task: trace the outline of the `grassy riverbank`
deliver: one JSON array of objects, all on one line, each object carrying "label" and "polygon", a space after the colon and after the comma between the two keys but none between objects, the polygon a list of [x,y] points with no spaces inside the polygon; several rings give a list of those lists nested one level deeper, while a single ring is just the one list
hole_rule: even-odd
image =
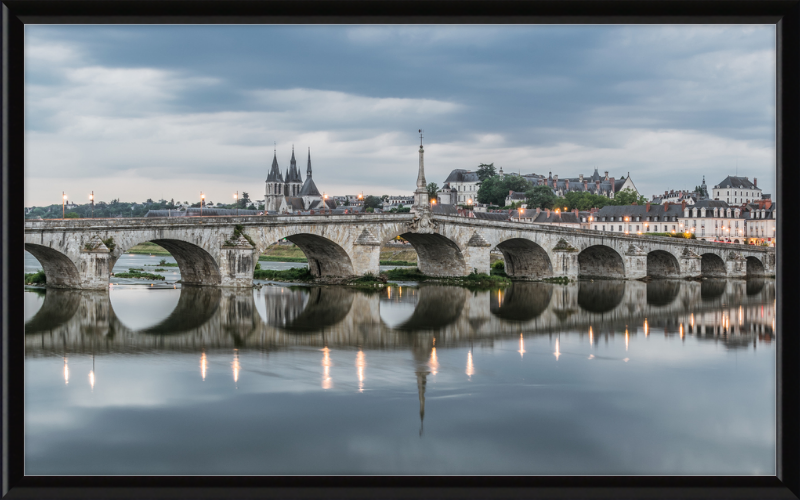
[{"label": "grassy riverbank", "polygon": [[170,256],[171,254],[165,249],[154,243],[150,242],[146,242],[135,246],[128,250],[126,253],[137,254],[155,255],[164,256]]},{"label": "grassy riverbank", "polygon": [[472,289],[480,289],[502,287],[507,286],[511,284],[511,280],[507,277],[503,275],[489,275],[482,273],[472,273],[466,276],[458,277],[435,277],[426,275],[420,272],[418,268],[412,269],[395,269],[386,271],[382,274],[386,276],[388,280],[405,281],[428,282],[434,282],[451,285],[463,286]]},{"label": "grassy riverbank", "polygon": [[116,278],[131,278],[138,279],[161,280],[165,280],[165,277],[162,275],[151,273],[144,272],[143,269],[139,269],[131,268],[128,272],[118,273],[114,273],[112,276]]},{"label": "grassy riverbank", "polygon": [[[260,261],[308,263],[308,261],[305,255],[299,247],[292,245],[271,245],[259,258]],[[415,266],[417,258],[416,252],[412,248],[392,249],[382,248],[380,255],[380,265]]]}]

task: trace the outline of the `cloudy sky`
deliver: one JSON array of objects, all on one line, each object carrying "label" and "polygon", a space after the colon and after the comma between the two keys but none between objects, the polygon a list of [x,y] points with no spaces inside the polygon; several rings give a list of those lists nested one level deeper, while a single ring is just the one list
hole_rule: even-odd
[{"label": "cloudy sky", "polygon": [[419,127],[425,130],[426,178],[441,185],[451,170],[493,163],[507,171],[570,176],[608,170],[612,176],[629,175],[645,197],[669,189],[691,189],[705,178],[710,186],[730,175],[754,176],[765,193],[775,193],[775,29],[768,26],[26,26],[26,71],[26,206],[60,203],[62,191],[81,204],[93,189],[98,200],[142,201],[148,198],[197,202],[201,190],[214,202],[229,202],[237,189],[261,200],[275,142],[281,168],[285,171],[294,144],[303,175],[309,146],[317,187],[330,194],[409,194],[415,189]]}]

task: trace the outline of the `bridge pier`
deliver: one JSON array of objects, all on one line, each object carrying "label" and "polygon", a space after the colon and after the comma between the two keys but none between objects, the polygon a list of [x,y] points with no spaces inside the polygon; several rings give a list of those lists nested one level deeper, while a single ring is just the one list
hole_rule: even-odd
[{"label": "bridge pier", "polygon": [[691,251],[687,246],[683,251],[679,260],[680,270],[680,278],[694,278],[702,276],[702,257],[696,253]]},{"label": "bridge pier", "polygon": [[476,231],[467,243],[463,254],[468,272],[475,272],[479,273],[490,274],[490,252],[491,244],[487,241],[479,234]]},{"label": "bridge pier", "polygon": [[631,244],[623,257],[625,279],[633,280],[647,277],[647,253],[637,245]]},{"label": "bridge pier", "polygon": [[557,277],[566,277],[573,281],[578,279],[579,275],[580,267],[578,259],[578,249],[569,244],[562,238],[552,250],[552,255],[551,259],[552,265],[552,276]]},{"label": "bridge pier", "polygon": [[220,248],[220,286],[225,287],[245,288],[253,286],[253,276],[258,257],[255,247],[250,244],[243,236],[239,236],[235,241],[225,241]]},{"label": "bridge pier", "polygon": [[745,278],[747,275],[747,261],[745,257],[738,253],[734,252],[730,252],[725,263],[728,278]]},{"label": "bridge pier", "polygon": [[353,250],[350,256],[355,273],[363,275],[370,273],[376,276],[380,273],[380,257],[381,241],[370,231],[365,228],[353,244]]},{"label": "bridge pier", "polygon": [[100,290],[108,288],[111,265],[110,261],[111,255],[110,251],[98,236],[95,236],[80,249],[79,258],[78,269],[80,276],[80,288],[90,290]]}]

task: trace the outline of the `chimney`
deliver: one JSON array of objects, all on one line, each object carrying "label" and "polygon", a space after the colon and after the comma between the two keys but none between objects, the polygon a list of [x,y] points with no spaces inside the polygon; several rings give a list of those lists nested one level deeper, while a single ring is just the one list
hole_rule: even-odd
[{"label": "chimney", "polygon": [[665,191],[664,193],[665,197],[668,196],[668,191]]},{"label": "chimney", "polygon": [[648,201],[645,206],[646,210],[644,211],[649,212],[651,204],[649,201]]},{"label": "chimney", "polygon": [[585,180],[583,180],[584,191],[588,191],[588,182]]},{"label": "chimney", "polygon": [[756,186],[757,188],[757,178],[754,178],[753,184],[755,188]]},{"label": "chimney", "polygon": [[558,175],[554,175],[553,177],[554,181],[556,181],[557,183],[558,179]]},{"label": "chimney", "polygon": [[509,190],[509,196],[512,196],[514,192],[513,190]]},{"label": "chimney", "polygon": [[576,217],[579,217],[579,211],[576,207],[572,212],[574,213]]},{"label": "chimney", "polygon": [[565,182],[565,190],[568,191],[569,189],[569,179],[566,179]]},{"label": "chimney", "polygon": [[540,212],[541,212],[541,210],[538,206],[536,209],[537,216]]},{"label": "chimney", "polygon": [[669,202],[665,202],[664,205],[664,210],[665,212],[668,211],[670,205]]},{"label": "chimney", "polygon": [[545,209],[546,211],[546,216],[549,220],[550,216],[550,211],[549,209]]},{"label": "chimney", "polygon": [[632,205],[637,205],[638,207],[638,202],[635,201],[630,204]]},{"label": "chimney", "polygon": [[611,192],[614,193],[615,193],[615,181],[614,177],[611,177],[609,180],[611,187]]},{"label": "chimney", "polygon": [[686,200],[683,200],[681,204],[682,208],[682,210],[685,210],[686,208]]},{"label": "chimney", "polygon": [[772,204],[772,203],[771,199],[766,199],[764,205],[766,209],[770,209]]},{"label": "chimney", "polygon": [[606,181],[609,180],[608,171],[605,171],[604,181],[605,179]]}]

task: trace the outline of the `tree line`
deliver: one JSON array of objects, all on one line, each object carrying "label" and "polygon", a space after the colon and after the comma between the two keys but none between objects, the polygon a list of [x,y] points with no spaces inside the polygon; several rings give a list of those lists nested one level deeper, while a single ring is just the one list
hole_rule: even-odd
[{"label": "tree line", "polygon": [[[118,199],[114,199],[110,202],[95,202],[94,207],[89,203],[72,207],[65,211],[63,215],[66,218],[91,218],[143,217],[149,210],[180,210],[180,200],[176,204],[175,199],[154,201],[149,199],[142,203],[128,202],[122,202]],[[62,204],[54,204],[49,206],[35,207],[24,217],[28,219],[35,218],[49,219],[62,217]],[[264,208],[263,204],[256,205],[250,198],[248,192],[242,192],[238,200],[230,204],[216,204],[208,208],[243,209],[255,210]],[[200,201],[190,204],[186,201],[182,203],[191,207],[200,208]],[[203,204],[208,206],[214,203],[210,200]]]},{"label": "tree line", "polygon": [[553,209],[560,208],[566,210],[576,209],[583,211],[593,208],[601,208],[608,205],[621,205],[644,204],[648,200],[629,188],[616,193],[613,199],[597,194],[580,191],[572,191],[567,193],[562,197],[555,194],[550,186],[541,185],[537,186],[520,175],[514,174],[506,174],[501,177],[496,172],[493,163],[490,164],[482,164],[478,167],[477,174],[481,182],[477,195],[477,201],[491,206],[507,208],[517,208],[522,202],[506,206],[506,198],[510,191],[525,193],[525,203],[529,209]]}]

